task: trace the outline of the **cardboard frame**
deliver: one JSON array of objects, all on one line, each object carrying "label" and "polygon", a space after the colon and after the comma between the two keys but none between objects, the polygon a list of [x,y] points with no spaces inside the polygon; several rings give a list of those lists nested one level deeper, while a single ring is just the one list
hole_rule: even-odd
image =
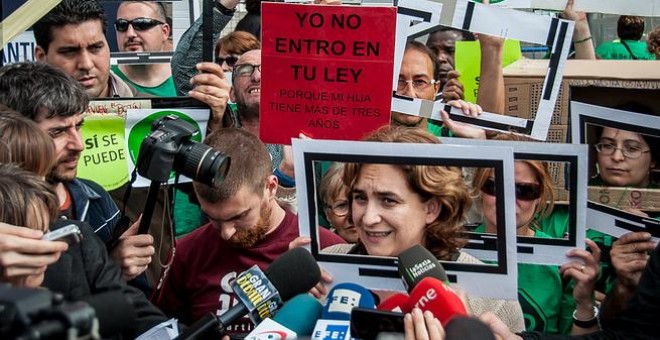
[{"label": "cardboard frame", "polygon": [[[644,114],[620,110],[572,101],[571,106],[571,139],[574,144],[587,144],[587,124],[615,127],[652,136],[660,139],[660,117],[648,114]],[[597,202],[588,201],[586,227],[617,237],[629,232],[644,231],[651,233],[656,243],[660,238],[660,222],[652,218],[641,217]]]},{"label": "cardboard frame", "polygon": [[[587,171],[587,145],[528,142],[518,142],[491,140],[479,140],[459,138],[440,138],[443,144],[448,144],[482,146],[493,146],[512,147],[514,154],[514,160],[531,160],[564,162],[570,164],[568,172],[569,198],[569,206],[568,239],[551,239],[527,237],[517,237],[518,262],[549,265],[561,265],[574,259],[566,257],[566,252],[574,248],[584,248],[586,233],[586,221],[587,185],[588,180]],[[493,259],[494,252],[479,245],[477,249],[466,247],[467,252],[483,260]],[[479,244],[486,244],[491,237],[487,234],[475,233],[475,241]]]},{"label": "cardboard frame", "polygon": [[[165,63],[169,64],[176,48],[178,38],[175,34],[175,26],[184,25],[176,30],[185,30],[193,24],[195,18],[189,18],[188,22],[180,20],[182,18],[175,18],[175,6],[180,6],[185,2],[190,0],[165,0],[160,2],[170,3],[172,7],[171,19],[172,21],[170,29],[173,41],[173,51],[157,52],[130,52],[110,51],[110,59],[111,65],[134,64],[158,64]],[[114,28],[114,18],[116,18],[116,13],[111,13],[110,15],[106,14],[108,18],[108,30],[106,33],[106,39],[114,41],[118,44],[116,40],[116,32]],[[120,4],[123,0],[101,0],[102,5],[111,4]],[[191,10],[192,12],[192,5],[190,2]]]},{"label": "cardboard frame", "polygon": [[[487,129],[520,133],[541,141],[546,139],[562,79],[563,70],[571,44],[574,27],[574,21],[548,17],[501,7],[484,5],[466,0],[400,0],[398,6],[394,78],[392,84],[392,111],[441,120],[440,110],[446,110],[453,120],[476,125]],[[465,116],[457,109],[446,106],[437,95],[434,102],[399,95],[395,93],[406,42],[435,31],[441,25],[496,36],[549,46],[551,54],[540,101],[534,121],[486,112],[476,118]]]},{"label": "cardboard frame", "polygon": [[357,282],[371,289],[404,291],[405,289],[398,273],[395,257],[385,257],[323,253],[319,248],[318,227],[316,175],[314,165],[318,161],[356,162],[365,163],[394,164],[418,164],[491,167],[495,168],[497,178],[503,178],[498,182],[497,193],[502,195],[497,202],[498,219],[498,231],[497,240],[498,248],[497,265],[481,265],[450,262],[442,262],[451,281],[475,296],[509,299],[517,299],[517,268],[515,256],[515,228],[505,228],[515,222],[513,175],[513,155],[511,147],[473,147],[452,145],[333,141],[292,139],[296,179],[296,189],[298,193],[300,235],[309,237],[313,240],[308,248],[321,266],[333,274],[334,282]]}]

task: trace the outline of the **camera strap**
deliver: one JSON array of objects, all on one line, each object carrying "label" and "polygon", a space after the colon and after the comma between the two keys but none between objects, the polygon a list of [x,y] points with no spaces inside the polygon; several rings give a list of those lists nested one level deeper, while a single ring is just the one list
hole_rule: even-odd
[{"label": "camera strap", "polygon": [[109,251],[115,248],[119,242],[120,237],[130,228],[131,222],[128,216],[126,216],[126,207],[128,203],[132,189],[133,185],[137,178],[137,168],[132,171],[131,178],[125,191],[122,201],[122,206],[120,218],[115,226],[113,230],[113,235],[111,241],[108,242],[107,247]]}]

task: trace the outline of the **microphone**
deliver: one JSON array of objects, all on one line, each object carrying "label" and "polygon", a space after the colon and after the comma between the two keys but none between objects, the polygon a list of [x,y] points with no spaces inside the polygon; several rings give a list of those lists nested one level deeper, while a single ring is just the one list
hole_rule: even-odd
[{"label": "microphone", "polygon": [[448,279],[445,270],[433,254],[421,245],[416,245],[401,253],[398,257],[398,271],[407,290],[410,293],[419,282],[426,277],[433,277],[448,284]]},{"label": "microphone", "polygon": [[352,283],[340,283],[335,285],[329,293],[321,315],[321,319],[344,320],[350,320],[351,311],[353,307],[375,308],[375,301],[371,292],[367,289],[359,285]]},{"label": "microphone", "polygon": [[328,294],[320,319],[317,322],[311,336],[312,340],[319,340],[329,338],[336,340],[347,340],[351,339],[350,332],[350,324],[351,312],[354,307],[375,308],[375,301],[371,292],[367,289],[359,285],[352,283],[341,283],[334,286]]},{"label": "microphone", "polygon": [[425,277],[415,287],[410,294],[410,305],[411,309],[416,307],[424,311],[430,311],[440,322],[445,327],[451,319],[456,316],[467,316],[468,314],[460,298],[446,285],[437,279],[430,277]]},{"label": "microphone", "polygon": [[456,317],[447,324],[445,328],[446,340],[495,340],[495,336],[488,326],[476,318],[470,317]]},{"label": "microphone", "polygon": [[292,340],[297,338],[297,334],[292,330],[269,318],[266,318],[246,336],[245,340]]},{"label": "microphone", "polygon": [[315,298],[307,294],[299,294],[284,305],[278,310],[273,318],[274,321],[291,330],[299,336],[309,337],[312,333],[316,322],[321,316],[323,307]]},{"label": "microphone", "polygon": [[[282,301],[286,301],[298,294],[308,291],[320,281],[321,275],[318,265],[310,253],[303,248],[294,248],[281,255],[262,273],[253,267],[240,274],[235,281],[235,290],[238,303],[220,316],[210,313],[193,324],[187,331],[180,335],[176,339],[193,339],[200,336],[212,328],[216,328],[220,333],[233,322],[247,314],[255,320],[272,316],[273,311],[279,307]],[[293,268],[297,275],[291,275]]]},{"label": "microphone", "polygon": [[410,303],[410,297],[402,293],[395,293],[389,297],[384,301],[378,305],[377,309],[384,311],[391,311],[403,313],[408,313],[412,310],[409,305]]}]

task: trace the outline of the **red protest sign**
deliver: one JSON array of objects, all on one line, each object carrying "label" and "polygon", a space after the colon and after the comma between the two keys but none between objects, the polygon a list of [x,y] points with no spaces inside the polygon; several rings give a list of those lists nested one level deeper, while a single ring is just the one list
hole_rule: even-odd
[{"label": "red protest sign", "polygon": [[260,139],[266,143],[289,144],[292,137],[297,137],[301,132],[312,138],[321,139],[359,140],[367,133],[389,123],[390,116],[396,13],[395,7],[314,6],[263,2],[262,7],[262,67],[260,111]]}]

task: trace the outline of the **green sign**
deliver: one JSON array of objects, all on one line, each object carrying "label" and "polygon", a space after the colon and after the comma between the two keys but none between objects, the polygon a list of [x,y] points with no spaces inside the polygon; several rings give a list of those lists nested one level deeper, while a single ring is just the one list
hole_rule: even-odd
[{"label": "green sign", "polygon": [[81,131],[85,149],[82,153],[78,164],[77,173],[78,177],[91,180],[99,184],[106,190],[113,190],[125,184],[129,179],[127,167],[126,154],[124,136],[124,121],[123,117],[113,116],[109,115],[103,116],[96,116],[92,115],[85,118],[85,123]]},{"label": "green sign", "polygon": [[[455,67],[460,75],[460,80],[464,87],[464,99],[469,102],[475,103],[477,99],[478,88],[479,84],[480,68],[481,56],[480,45],[478,41],[456,41],[455,56]],[[504,46],[502,67],[505,67],[514,62],[522,58],[522,54],[520,48],[520,42],[516,40],[506,40]]]}]

